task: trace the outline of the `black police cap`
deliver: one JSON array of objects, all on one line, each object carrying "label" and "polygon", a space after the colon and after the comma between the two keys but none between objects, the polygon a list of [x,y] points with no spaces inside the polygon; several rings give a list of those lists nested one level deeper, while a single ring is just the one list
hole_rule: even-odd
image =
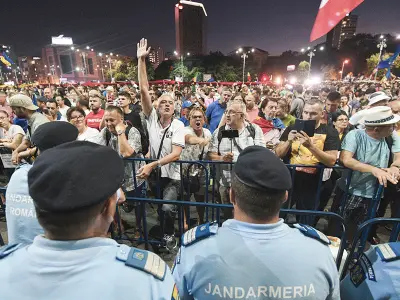
[{"label": "black police cap", "polygon": [[118,153],[111,148],[84,141],[75,141],[66,143],[48,150],[39,156],[28,173],[28,178],[29,192],[35,203],[41,209],[51,212],[65,212],[79,210],[80,208],[89,207],[100,203],[106,200],[116,192],[121,185],[124,177],[124,164]]},{"label": "black police cap", "polygon": [[239,156],[234,166],[234,174],[238,179],[242,183],[253,188],[261,190],[273,190],[282,191],[289,190],[292,185],[291,176],[289,170],[281,160],[269,150],[260,146],[251,146],[244,149]]},{"label": "black police cap", "polygon": [[31,138],[34,145],[38,147],[41,152],[46,150],[57,146],[67,142],[71,142],[77,139],[79,133],[77,128],[71,124],[67,122],[61,121],[53,121],[41,125],[36,129]]}]

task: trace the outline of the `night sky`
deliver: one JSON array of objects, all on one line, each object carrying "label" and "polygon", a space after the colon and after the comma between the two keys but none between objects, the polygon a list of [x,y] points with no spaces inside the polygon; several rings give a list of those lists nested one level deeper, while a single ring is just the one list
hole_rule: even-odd
[{"label": "night sky", "polygon": [[[88,45],[100,52],[113,52],[134,56],[136,42],[142,37],[146,37],[152,45],[159,45],[166,51],[173,51],[175,47],[174,7],[177,1],[171,0],[114,0],[110,1],[66,0],[46,0],[34,1],[20,0],[18,1],[7,1],[0,16],[2,27],[0,31],[0,43],[13,45],[18,55],[40,55],[42,46],[51,43],[51,36],[63,35],[73,37],[74,43]],[[309,38],[319,5],[321,0],[203,0],[208,14],[207,22],[208,50],[218,50],[227,53],[243,45],[248,45],[266,50],[273,54],[279,54],[287,49],[296,50],[308,45]],[[398,20],[400,8],[400,0],[366,0],[353,12],[359,15],[358,32],[400,34],[400,24]]]}]

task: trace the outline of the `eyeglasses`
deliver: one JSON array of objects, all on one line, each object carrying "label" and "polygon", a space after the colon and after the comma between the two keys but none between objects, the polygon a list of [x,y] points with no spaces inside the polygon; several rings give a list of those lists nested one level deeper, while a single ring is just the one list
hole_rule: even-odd
[{"label": "eyeglasses", "polygon": [[225,115],[229,116],[228,115],[242,114],[242,112],[229,111],[225,111]]},{"label": "eyeglasses", "polygon": [[83,120],[84,118],[84,116],[83,115],[79,115],[81,116],[71,117],[70,120],[75,120],[73,121],[79,120]]}]

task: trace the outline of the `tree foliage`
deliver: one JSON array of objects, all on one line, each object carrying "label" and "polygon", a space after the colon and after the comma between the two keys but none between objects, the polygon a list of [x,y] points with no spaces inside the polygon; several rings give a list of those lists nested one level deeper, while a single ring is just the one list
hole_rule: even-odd
[{"label": "tree foliage", "polygon": [[229,65],[225,62],[221,64],[219,64],[216,68],[216,70],[215,75],[217,80],[222,81],[238,81],[240,77],[239,73],[241,72],[238,69],[231,65]]}]

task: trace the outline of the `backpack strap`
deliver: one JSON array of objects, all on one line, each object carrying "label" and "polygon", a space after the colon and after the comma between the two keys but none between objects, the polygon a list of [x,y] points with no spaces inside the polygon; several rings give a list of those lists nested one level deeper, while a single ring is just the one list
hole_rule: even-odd
[{"label": "backpack strap", "polygon": [[218,145],[217,152],[219,156],[221,156],[220,149],[220,144],[222,140],[222,128],[225,130],[226,130],[226,125],[223,125],[225,126],[218,128],[218,135],[217,137],[218,141]]},{"label": "backpack strap", "polygon": [[117,250],[116,259],[120,261],[125,262],[125,265],[147,273],[154,276],[157,279],[163,281],[165,277],[167,269],[166,264],[159,256],[154,253],[148,251],[135,248],[124,245],[120,245]]}]

